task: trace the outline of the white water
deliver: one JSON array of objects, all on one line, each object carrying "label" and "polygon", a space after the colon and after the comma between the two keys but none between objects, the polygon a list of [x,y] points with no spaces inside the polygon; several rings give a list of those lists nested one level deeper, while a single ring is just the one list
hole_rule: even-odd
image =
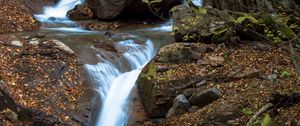
[{"label": "white water", "polygon": [[[127,107],[130,93],[143,67],[154,57],[155,51],[153,44],[150,40],[147,40],[144,45],[134,43],[132,40],[128,40],[119,42],[115,45],[116,49],[124,51],[121,57],[118,57],[113,60],[105,58],[106,54],[102,54],[102,52],[98,52],[97,58],[102,61],[95,65],[86,64],[85,67],[93,82],[96,86],[95,87],[99,94],[102,102],[101,107],[99,111],[93,113],[98,113],[95,125],[98,126],[122,126],[126,125],[128,117]],[[54,6],[49,7],[45,7],[43,14],[35,15],[35,18],[41,22],[50,23],[60,23],[69,24],[74,26],[74,22],[69,20],[66,15],[68,10],[74,8],[77,4],[81,4],[83,0],[60,0],[58,4]],[[57,27],[55,28],[44,28],[44,29],[61,31],[72,32],[91,32],[78,27]],[[162,26],[162,28],[153,30],[158,31],[163,31],[161,30],[169,31],[171,27],[166,27]]]},{"label": "white water", "polygon": [[[134,86],[137,79],[142,69],[153,57],[155,53],[155,50],[151,41],[147,39],[146,45],[135,44],[132,40],[125,40],[127,41],[122,41],[118,43],[119,48],[127,49],[127,51],[121,55],[125,58],[125,61],[116,61],[119,63],[114,64],[104,59],[99,55],[98,57],[105,62],[99,63],[96,65],[85,65],[86,69],[87,69],[89,74],[93,79],[98,86],[99,86],[98,91],[100,95],[103,102],[101,107],[100,114],[97,119],[96,126],[122,126],[126,124],[128,117],[126,107],[127,109],[128,98],[131,91]],[[116,68],[121,67],[125,67],[119,64],[125,64],[125,62],[130,64],[129,72],[121,72]]]},{"label": "white water", "polygon": [[172,32],[173,21],[171,20],[161,25],[160,26],[160,27],[148,29],[149,31],[164,32]]},{"label": "white water", "polygon": [[35,15],[35,18],[40,21],[43,22],[52,22],[51,18],[53,18],[57,19],[61,21],[66,21],[68,20],[67,15],[66,17],[68,11],[74,8],[76,5],[81,4],[85,1],[83,0],[60,0],[57,5],[53,6],[44,7],[43,12],[43,14]]}]

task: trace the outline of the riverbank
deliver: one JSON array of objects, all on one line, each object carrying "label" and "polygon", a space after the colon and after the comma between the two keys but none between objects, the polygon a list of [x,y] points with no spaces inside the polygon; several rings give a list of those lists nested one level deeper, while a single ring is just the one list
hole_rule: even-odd
[{"label": "riverbank", "polygon": [[0,62],[1,92],[1,101],[5,101],[9,98],[9,102],[5,102],[1,104],[1,124],[6,125],[31,125],[35,124],[48,125],[82,125],[88,121],[91,107],[89,100],[82,100],[84,94],[88,87],[84,87],[84,79],[82,73],[82,66],[78,63],[78,59],[74,52],[59,40],[48,38],[42,35],[34,35],[18,36],[5,34],[0,36],[0,52],[1,58]]},{"label": "riverbank", "polygon": [[[138,83],[142,100],[145,108],[149,116],[153,118],[161,118],[138,125],[173,126],[177,126],[182,125],[186,126],[201,125],[245,125],[257,111],[270,102],[277,106],[273,110],[267,111],[270,115],[273,121],[280,125],[291,125],[296,124],[300,116],[299,89],[299,80],[296,75],[292,64],[289,58],[290,54],[287,46],[275,49],[270,45],[258,43],[247,42],[234,47],[227,46],[220,44],[182,43],[171,44],[161,48],[156,57],[145,69],[141,75]],[[181,113],[173,113],[170,110],[173,105],[173,99],[182,93],[190,102],[190,106],[185,110],[181,108]],[[203,92],[214,89],[213,93],[221,92],[221,95],[215,99],[212,95],[206,95]],[[201,95],[205,95],[205,99],[201,99]],[[190,99],[198,99],[196,103]],[[258,122],[263,119],[263,116],[257,120]],[[160,117],[169,117],[164,119]]]},{"label": "riverbank", "polygon": [[[238,0],[226,1],[212,1],[203,1],[203,7],[198,7],[191,4],[179,6],[173,9],[173,17],[174,21],[173,30],[174,37],[176,42],[160,48],[157,55],[143,71],[139,78],[138,83],[139,94],[147,115],[151,118],[147,121],[137,123],[136,125],[173,126],[183,126],[238,125],[263,125],[267,126],[280,125],[295,126],[299,125],[300,115],[300,90],[299,86],[300,82],[299,73],[299,36],[298,13],[282,13],[278,7],[292,10],[299,7],[296,1],[281,2],[277,1],[273,1],[257,3],[250,1],[238,1],[242,4],[236,4]],[[284,21],[282,20],[290,16],[295,18],[290,18]],[[265,9],[256,9],[258,8],[265,7]],[[278,14],[270,13],[272,12],[278,12]]]}]

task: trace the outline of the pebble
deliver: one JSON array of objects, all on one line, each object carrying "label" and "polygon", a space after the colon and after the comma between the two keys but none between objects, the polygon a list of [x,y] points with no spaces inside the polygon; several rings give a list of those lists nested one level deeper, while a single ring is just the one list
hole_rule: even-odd
[{"label": "pebble", "polygon": [[29,42],[29,44],[34,45],[38,45],[39,43],[39,41],[35,40],[33,40]]},{"label": "pebble", "polygon": [[24,45],[20,42],[22,41],[16,40],[15,40],[10,43],[14,46],[22,47]]}]

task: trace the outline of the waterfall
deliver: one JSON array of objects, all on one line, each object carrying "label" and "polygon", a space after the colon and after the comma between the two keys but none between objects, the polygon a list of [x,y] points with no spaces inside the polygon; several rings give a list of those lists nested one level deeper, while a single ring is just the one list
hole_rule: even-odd
[{"label": "waterfall", "polygon": [[69,21],[66,15],[67,15],[67,12],[75,7],[76,5],[81,4],[85,1],[83,0],[60,0],[56,5],[52,6],[44,7],[43,12],[43,14],[41,14],[35,15],[35,18],[40,21],[43,22],[51,22],[56,21],[60,22],[65,21]]},{"label": "waterfall", "polygon": [[[117,44],[118,48],[128,49],[121,55],[126,60],[121,61],[121,60],[116,63],[109,62],[99,55],[98,58],[102,59],[104,62],[99,63],[96,65],[84,65],[95,84],[98,85],[98,91],[102,101],[102,105],[97,119],[96,126],[122,126],[126,124],[128,116],[126,109],[129,95],[142,69],[154,56],[155,50],[151,41],[147,40],[145,45],[136,44],[131,40],[125,40],[127,41],[122,41]],[[123,66],[121,65],[126,63],[130,64],[128,72],[121,72],[118,68]]]},{"label": "waterfall", "polygon": [[[87,64],[84,65],[90,78],[92,82],[95,86],[95,90],[98,91],[101,101],[99,111],[94,112],[92,113],[97,113],[95,125],[98,126],[122,126],[126,125],[128,118],[127,110],[129,97],[131,91],[134,86],[137,79],[144,66],[154,57],[155,51],[152,41],[148,40],[143,44],[138,44],[131,40],[124,40],[116,43],[115,47],[118,51],[117,54],[113,54],[114,59],[107,56],[105,51],[97,51],[97,57],[100,62],[95,65]],[[66,15],[69,10],[73,8],[78,4],[82,4],[83,0],[61,0],[54,6],[45,7],[42,14],[35,15],[35,18],[44,24],[49,23],[51,24],[62,23],[69,27],[45,27],[42,29],[54,30],[58,30],[68,32],[90,32],[92,31],[85,30],[77,26],[76,23],[69,20]],[[170,29],[170,27],[165,27],[161,29]]]}]

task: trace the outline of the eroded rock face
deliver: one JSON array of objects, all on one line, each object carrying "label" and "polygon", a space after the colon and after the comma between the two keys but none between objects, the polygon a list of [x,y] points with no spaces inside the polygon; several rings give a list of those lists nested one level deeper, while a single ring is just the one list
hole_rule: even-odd
[{"label": "eroded rock face", "polygon": [[17,32],[25,31],[29,31],[34,30],[39,28],[39,23],[34,19],[32,11],[31,13],[28,8],[19,1],[17,0],[0,0],[1,5],[0,8],[0,33]]},{"label": "eroded rock face", "polygon": [[72,20],[85,20],[92,19],[94,15],[93,14],[92,10],[89,8],[87,4],[83,4],[85,5],[76,5],[75,8],[69,11],[68,10],[67,16]]},{"label": "eroded rock face", "polygon": [[[121,14],[121,17],[137,17],[141,16],[145,18],[150,15],[154,16],[153,15],[150,11],[148,5],[140,0],[87,0],[87,5],[92,7],[91,8],[94,13],[98,19],[113,19]],[[153,10],[155,10],[155,8],[161,8],[157,15],[169,15],[169,11],[173,6],[178,5],[182,3],[180,0],[163,0],[163,1],[156,4],[151,5]]]}]

